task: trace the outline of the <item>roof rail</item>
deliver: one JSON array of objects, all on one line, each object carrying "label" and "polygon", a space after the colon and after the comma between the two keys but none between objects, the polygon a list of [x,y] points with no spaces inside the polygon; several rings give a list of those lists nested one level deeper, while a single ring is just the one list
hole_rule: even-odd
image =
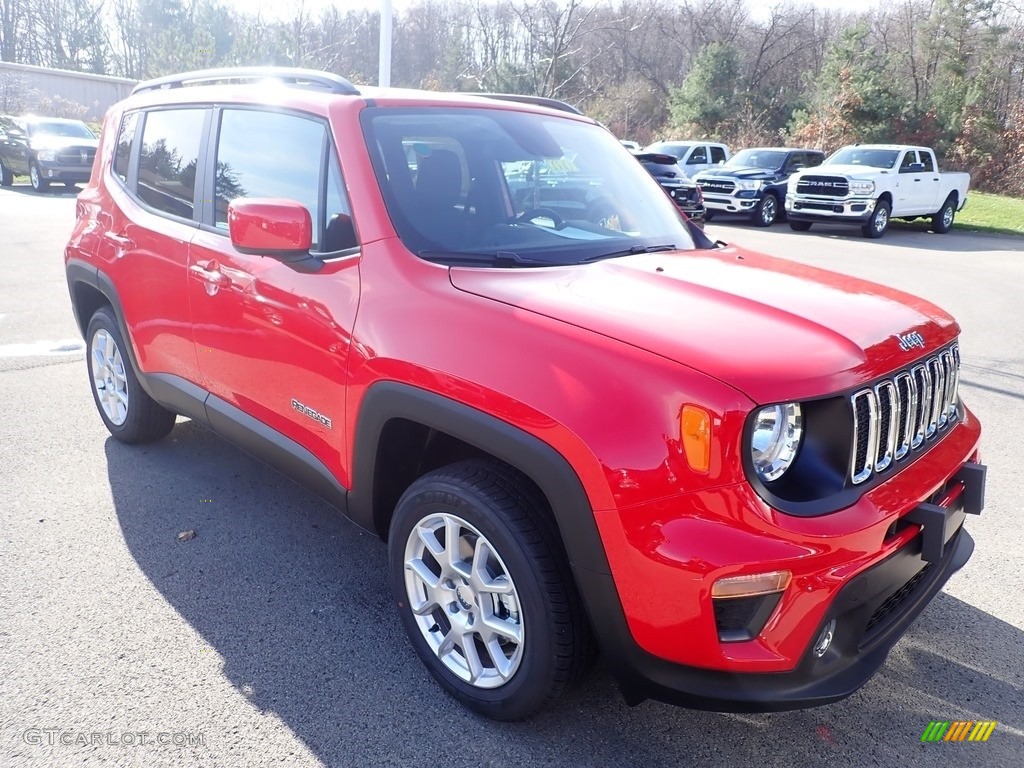
[{"label": "roof rail", "polygon": [[269,67],[232,67],[192,71],[153,79],[140,83],[133,89],[132,94],[154,90],[176,88],[188,85],[208,84],[232,80],[260,80],[273,79],[298,87],[325,90],[333,94],[360,95],[358,90],[349,80],[333,74],[316,70],[296,68],[267,66]]},{"label": "roof rail", "polygon": [[552,98],[518,94],[486,93],[471,93],[471,95],[494,99],[530,104],[547,107],[553,109],[578,115],[585,115],[580,110],[565,102]]}]

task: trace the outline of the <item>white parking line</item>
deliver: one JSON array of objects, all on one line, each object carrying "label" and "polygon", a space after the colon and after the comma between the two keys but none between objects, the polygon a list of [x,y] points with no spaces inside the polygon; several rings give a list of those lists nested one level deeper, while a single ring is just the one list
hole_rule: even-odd
[{"label": "white parking line", "polygon": [[0,345],[0,357],[27,357],[50,356],[68,356],[78,354],[84,351],[84,342],[79,339],[67,339],[55,341],[40,341],[28,343]]}]

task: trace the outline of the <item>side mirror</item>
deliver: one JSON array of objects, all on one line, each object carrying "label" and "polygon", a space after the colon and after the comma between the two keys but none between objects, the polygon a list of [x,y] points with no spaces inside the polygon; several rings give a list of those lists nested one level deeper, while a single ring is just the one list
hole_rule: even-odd
[{"label": "side mirror", "polygon": [[312,223],[310,214],[306,207],[293,200],[274,198],[239,198],[228,205],[228,224],[232,244],[239,252],[251,255],[268,256],[283,260],[290,260],[308,257],[312,242]]}]

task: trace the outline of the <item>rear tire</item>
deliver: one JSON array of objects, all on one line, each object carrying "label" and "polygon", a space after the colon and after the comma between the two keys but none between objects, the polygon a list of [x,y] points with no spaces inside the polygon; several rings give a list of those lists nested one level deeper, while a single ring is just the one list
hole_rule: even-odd
[{"label": "rear tire", "polygon": [[109,307],[101,307],[92,316],[86,332],[87,365],[95,403],[104,424],[113,437],[123,443],[134,444],[156,441],[167,435],[175,424],[176,415],[155,402],[142,388],[127,353],[127,347],[112,311]]},{"label": "rear tire", "polygon": [[474,460],[456,463],[428,473],[411,484],[397,504],[389,535],[389,578],[402,622],[417,655],[443,689],[464,706],[491,719],[509,721],[522,720],[553,704],[585,671],[593,641],[553,522],[539,494],[525,477],[499,462]]},{"label": "rear tire", "polygon": [[813,222],[803,221],[799,221],[790,219],[788,223],[791,229],[798,232],[805,232],[810,230]]},{"label": "rear tire", "polygon": [[876,204],[871,216],[861,229],[863,236],[872,239],[877,239],[882,237],[888,229],[890,219],[891,205],[885,200],[878,200]]},{"label": "rear tire", "polygon": [[950,195],[943,204],[942,208],[931,217],[930,230],[936,233],[944,234],[949,232],[953,226],[956,210],[954,195]]},{"label": "rear tire", "polygon": [[13,173],[5,167],[1,161],[0,163],[0,186],[5,187],[12,187],[14,178]]},{"label": "rear tire", "polygon": [[706,210],[704,219],[706,222],[710,222],[714,217],[714,212],[710,210]]}]

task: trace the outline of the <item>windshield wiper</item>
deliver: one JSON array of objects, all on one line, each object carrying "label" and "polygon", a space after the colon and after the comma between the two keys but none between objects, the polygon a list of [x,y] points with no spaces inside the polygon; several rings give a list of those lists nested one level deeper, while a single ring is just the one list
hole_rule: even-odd
[{"label": "windshield wiper", "polygon": [[550,262],[526,258],[513,251],[498,251],[492,254],[457,251],[431,250],[418,251],[419,258],[436,263],[445,263],[458,262],[472,264],[485,264],[495,266],[512,267],[524,265],[551,266]]},{"label": "windshield wiper", "polygon": [[648,253],[652,253],[664,251],[675,250],[676,248],[675,244],[664,244],[649,246],[635,245],[628,249],[595,256],[584,259],[575,263],[588,263],[608,259]]}]

